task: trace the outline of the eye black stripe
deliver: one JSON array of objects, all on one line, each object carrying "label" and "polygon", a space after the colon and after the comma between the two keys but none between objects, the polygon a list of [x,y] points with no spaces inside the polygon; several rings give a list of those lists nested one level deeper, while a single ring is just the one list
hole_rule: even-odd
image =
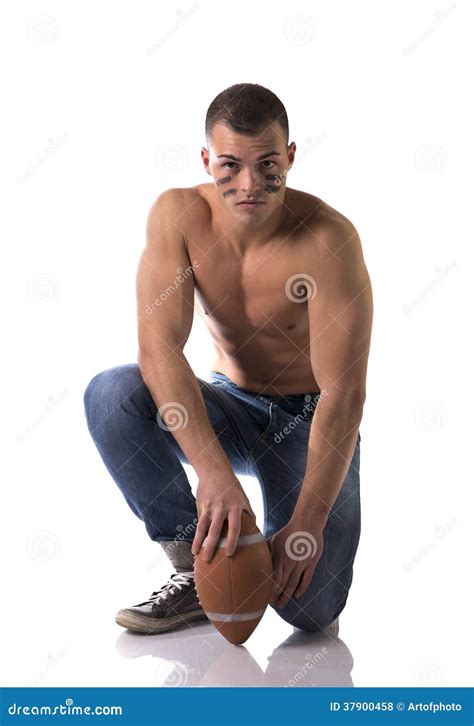
[{"label": "eye black stripe", "polygon": [[225,184],[231,181],[231,175],[224,177],[216,181],[216,184],[219,185]]},{"label": "eye black stripe", "polygon": [[237,190],[235,189],[231,189],[229,190],[225,190],[227,191],[223,192],[223,197],[226,197],[237,193]]}]

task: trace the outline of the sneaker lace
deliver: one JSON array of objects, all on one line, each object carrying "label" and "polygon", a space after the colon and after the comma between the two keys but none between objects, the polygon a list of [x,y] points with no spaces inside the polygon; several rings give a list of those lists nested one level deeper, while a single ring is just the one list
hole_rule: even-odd
[{"label": "sneaker lace", "polygon": [[169,581],[162,586],[158,591],[154,591],[150,597],[146,602],[149,603],[160,602],[167,599],[170,595],[174,595],[177,590],[180,591],[185,587],[194,583],[194,573],[192,570],[191,572],[175,573],[172,574]]}]

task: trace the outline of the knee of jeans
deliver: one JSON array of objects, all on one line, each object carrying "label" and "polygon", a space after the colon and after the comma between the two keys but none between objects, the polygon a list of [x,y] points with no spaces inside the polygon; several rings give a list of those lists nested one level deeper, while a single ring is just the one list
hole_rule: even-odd
[{"label": "knee of jeans", "polygon": [[88,421],[92,419],[95,413],[102,413],[106,402],[110,404],[116,394],[120,395],[122,399],[127,386],[126,379],[131,377],[130,386],[136,385],[138,381],[137,377],[138,365],[130,364],[110,368],[100,372],[93,377],[88,384],[84,392],[83,399],[84,409],[85,415]]},{"label": "knee of jeans", "polygon": [[338,608],[336,603],[326,601],[322,601],[314,605],[310,603],[305,608],[297,607],[291,599],[288,604],[283,608],[276,608],[276,612],[287,622],[297,628],[310,632],[317,632],[327,627],[338,615]]},{"label": "knee of jeans", "polygon": [[107,385],[107,377],[112,369],[107,369],[96,374],[89,382],[85,390],[83,396],[84,409],[87,420],[89,419],[91,414],[97,403],[97,397],[103,393],[104,389]]},{"label": "knee of jeans", "polygon": [[97,389],[97,384],[99,380],[103,373],[98,373],[90,380],[87,386],[84,391],[83,398],[83,402],[85,415],[88,420],[92,409],[92,403],[94,396],[94,394]]}]

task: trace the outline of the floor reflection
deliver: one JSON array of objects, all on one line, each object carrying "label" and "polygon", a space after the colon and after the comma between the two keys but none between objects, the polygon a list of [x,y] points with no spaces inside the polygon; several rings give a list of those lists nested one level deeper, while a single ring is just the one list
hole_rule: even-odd
[{"label": "floor reflection", "polygon": [[237,647],[230,644],[209,623],[203,623],[190,628],[184,628],[165,634],[147,636],[124,631],[117,640],[116,645],[119,656],[126,658],[136,658],[150,656],[157,659],[155,674],[157,686],[176,687],[214,687],[218,686],[255,687],[353,687],[351,673],[353,666],[353,658],[348,648],[340,638],[334,638],[324,633],[310,633],[297,629],[276,647],[268,658],[268,663],[264,672],[244,645]]}]

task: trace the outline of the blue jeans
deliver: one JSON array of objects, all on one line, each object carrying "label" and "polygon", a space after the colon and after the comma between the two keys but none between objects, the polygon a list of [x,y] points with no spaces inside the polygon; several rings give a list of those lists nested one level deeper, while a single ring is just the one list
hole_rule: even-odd
[{"label": "blue jeans", "polygon": [[[143,379],[137,364],[127,364],[105,370],[93,377],[84,392],[84,406],[89,431],[107,469],[134,513],[142,520],[151,539],[155,541],[186,540],[192,542],[197,518],[196,504],[183,465],[189,463],[171,432],[157,423],[157,407]],[[235,473],[257,477],[261,488],[264,507],[264,535],[267,540],[290,520],[297,501],[305,472],[310,425],[319,399],[318,393],[266,397],[241,388],[221,373],[210,371],[210,380],[198,379],[210,422]],[[347,474],[324,528],[324,548],[309,587],[299,599],[291,598],[285,607],[272,606],[280,616],[293,625],[306,630],[320,630],[334,620],[345,606],[353,575],[353,564],[360,536],[360,493],[359,489],[360,433],[358,434],[352,460]]]}]

